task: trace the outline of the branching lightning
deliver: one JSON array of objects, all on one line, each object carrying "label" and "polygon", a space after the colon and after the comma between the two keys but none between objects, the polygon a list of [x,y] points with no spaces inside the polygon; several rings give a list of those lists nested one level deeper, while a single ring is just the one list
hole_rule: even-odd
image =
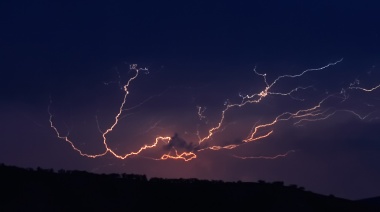
[{"label": "branching lightning", "polygon": [[[249,133],[248,133],[245,138],[233,143],[222,145],[213,144],[215,135],[222,132],[229,125],[225,123],[226,114],[233,110],[246,107],[252,104],[258,104],[269,96],[287,96],[301,103],[304,101],[304,98],[299,98],[294,95],[297,92],[308,89],[314,86],[298,86],[285,92],[272,91],[275,86],[285,80],[291,78],[299,78],[311,72],[323,71],[342,62],[343,58],[335,62],[331,63],[319,68],[308,69],[298,74],[292,75],[287,74],[279,76],[269,84],[266,74],[259,73],[254,67],[254,73],[258,76],[262,78],[265,84],[265,88],[256,93],[243,95],[239,94],[241,101],[238,103],[232,103],[228,100],[225,101],[224,108],[221,112],[218,120],[215,125],[207,129],[204,136],[199,130],[195,133],[198,140],[188,144],[184,141],[180,140],[176,137],[164,136],[157,136],[154,141],[143,145],[138,149],[125,154],[118,154],[109,145],[108,138],[120,121],[125,115],[125,111],[131,110],[144,104],[152,99],[153,97],[148,98],[136,106],[129,108],[125,107],[129,91],[130,84],[139,76],[140,72],[147,72],[147,68],[138,68],[136,64],[131,65],[130,69],[134,74],[123,87],[124,94],[120,106],[111,125],[104,131],[100,129],[98,119],[96,118],[97,125],[102,138],[104,149],[101,153],[95,154],[88,154],[79,149],[69,137],[69,135],[63,136],[54,124],[53,120],[54,116],[51,112],[51,102],[48,108],[50,126],[54,131],[59,139],[63,140],[82,156],[92,158],[102,157],[109,154],[119,159],[124,159],[134,156],[139,156],[156,160],[166,160],[170,159],[188,161],[196,159],[198,153],[210,150],[216,151],[223,150],[231,150],[246,144],[266,138],[272,135],[275,131],[274,126],[281,122],[290,121],[294,126],[299,126],[305,123],[325,120],[340,112],[348,113],[362,120],[367,119],[371,113],[365,115],[361,115],[353,110],[328,108],[328,109],[323,108],[327,101],[334,99],[338,99],[344,102],[349,98],[344,88],[338,93],[326,95],[315,104],[295,111],[287,111],[279,114],[271,120],[264,123],[255,122]],[[233,157],[241,159],[276,159],[288,156],[296,151],[292,150],[285,153],[273,156],[239,156],[233,155]],[[146,150],[151,149],[156,149],[163,146],[166,152],[157,157],[149,157],[141,154]],[[352,82],[348,88],[367,92],[371,92],[379,88],[380,85],[370,88],[366,88],[358,87],[359,81]],[[197,111],[198,121],[206,120],[205,112],[207,107],[196,106]],[[158,125],[159,121],[146,131],[147,132]],[[180,144],[176,146],[176,142]]]},{"label": "branching lightning", "polygon": [[148,71],[144,68],[137,68],[136,64],[130,65],[130,69],[135,71],[135,75],[129,79],[127,83],[123,87],[125,93],[117,115],[115,116],[113,124],[104,132],[99,129],[100,132],[102,132],[103,143],[105,148],[104,152],[97,154],[88,154],[84,153],[79,149],[75,145],[67,136],[61,136],[58,130],[53,123],[53,116],[50,110],[50,104],[48,110],[50,116],[49,120],[51,128],[53,128],[57,135],[57,137],[69,143],[74,150],[78,152],[82,156],[93,158],[100,157],[110,153],[117,158],[121,159],[125,159],[131,156],[138,155],[143,151],[147,149],[154,148],[161,141],[167,143],[170,139],[170,137],[164,137],[160,136],[156,138],[154,143],[150,145],[143,145],[139,150],[123,155],[116,154],[112,149],[108,147],[107,140],[107,134],[111,133],[118,123],[121,115],[124,110],[124,106],[126,102],[127,97],[129,93],[128,89],[131,82],[136,79],[141,71]]}]

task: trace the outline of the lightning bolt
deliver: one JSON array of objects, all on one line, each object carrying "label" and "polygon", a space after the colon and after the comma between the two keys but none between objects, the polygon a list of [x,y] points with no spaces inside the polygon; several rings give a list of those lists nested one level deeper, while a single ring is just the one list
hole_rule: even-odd
[{"label": "lightning bolt", "polygon": [[350,87],[348,88],[353,89],[361,90],[367,92],[371,92],[379,88],[380,88],[380,84],[372,88],[367,89],[365,88],[352,86],[352,83]]},{"label": "lightning bolt", "polygon": [[234,157],[240,159],[267,159],[272,160],[277,159],[282,157],[286,157],[290,154],[295,152],[295,150],[290,150],[283,154],[279,154],[274,156],[244,156],[246,157],[242,156],[232,155]]},{"label": "lightning bolt", "polygon": [[[126,101],[129,94],[129,85],[139,76],[140,72],[148,72],[147,68],[138,68],[136,64],[131,65],[129,69],[135,73],[123,87],[124,95],[118,110],[111,125],[104,131],[100,129],[97,117],[96,118],[97,125],[103,141],[104,151],[98,154],[88,154],[79,149],[69,137],[69,135],[63,136],[54,124],[53,120],[54,116],[51,112],[51,101],[48,108],[50,126],[56,134],[57,138],[65,141],[76,151],[82,156],[92,158],[102,157],[109,153],[116,158],[121,159],[125,159],[132,156],[139,156],[156,160],[166,160],[170,159],[188,161],[192,160],[197,158],[197,153],[209,150],[217,151],[222,150],[231,150],[243,145],[269,137],[275,132],[274,126],[280,122],[289,121],[293,121],[293,125],[298,126],[303,123],[326,120],[339,112],[343,112],[351,114],[362,120],[366,119],[370,114],[364,116],[352,110],[344,109],[339,110],[335,109],[324,109],[323,106],[333,99],[337,99],[343,102],[347,100],[348,96],[345,89],[338,93],[327,95],[314,105],[295,111],[286,111],[276,116],[270,121],[263,123],[256,122],[251,129],[246,138],[232,144],[220,145],[212,145],[211,142],[213,137],[227,128],[228,124],[225,124],[225,120],[226,114],[233,110],[249,106],[247,105],[258,104],[264,99],[270,96],[287,96],[294,100],[302,102],[304,99],[295,97],[295,93],[301,90],[312,88],[312,86],[301,87],[299,86],[284,92],[276,92],[272,91],[275,86],[285,80],[291,78],[299,78],[311,72],[322,71],[343,61],[343,58],[335,62],[330,63],[320,68],[308,69],[298,74],[292,75],[287,74],[279,76],[270,83],[267,81],[267,74],[260,73],[254,68],[253,72],[264,80],[265,88],[256,93],[244,95],[239,94],[240,102],[236,103],[232,103],[228,100],[226,100],[218,120],[214,126],[206,130],[206,134],[202,136],[199,130],[195,133],[198,139],[195,145],[186,145],[186,151],[180,151],[178,147],[173,144],[175,138],[167,136],[158,136],[149,144],[145,144],[135,151],[132,151],[126,154],[117,154],[108,144],[108,136],[119,123],[123,116],[123,112],[133,109],[140,106],[154,97],[150,97],[134,107],[129,108],[125,108]],[[168,152],[156,158],[140,155],[144,151],[150,149],[158,148],[160,145],[169,146]],[[244,159],[275,159],[285,157],[294,152],[294,150],[290,150],[286,153],[273,156],[253,156],[245,157],[233,155],[233,157]],[[355,89],[367,92],[372,92],[380,87],[379,85],[369,89],[358,87],[359,81],[357,80],[348,87],[350,89]],[[205,113],[206,107],[197,106],[197,113],[199,121],[206,119]],[[157,123],[152,127],[156,127]]]},{"label": "lightning bolt", "polygon": [[[156,138],[154,143],[150,145],[143,145],[139,150],[122,155],[115,153],[112,149],[108,147],[107,140],[107,135],[112,132],[118,123],[121,115],[124,110],[124,106],[126,102],[127,97],[129,93],[128,89],[131,82],[136,79],[141,71],[147,71],[147,68],[137,68],[136,64],[130,65],[130,69],[135,71],[135,75],[131,77],[128,81],[123,87],[125,93],[124,94],[123,100],[119,108],[117,115],[115,116],[113,124],[104,132],[101,131],[99,125],[98,126],[99,130],[102,134],[103,142],[105,148],[104,152],[97,154],[88,154],[83,152],[75,146],[74,142],[69,139],[68,136],[62,136],[55,125],[53,123],[53,116],[50,110],[50,104],[48,108],[50,126],[55,132],[58,138],[63,140],[70,144],[72,148],[76,151],[82,156],[91,158],[95,158],[103,156],[109,153],[119,159],[125,159],[131,156],[139,155],[142,151],[156,147],[160,141],[168,143],[171,138],[169,137],[164,137],[160,136]],[[52,104],[52,102],[49,103]]]},{"label": "lightning bolt", "polygon": [[[208,135],[198,141],[200,143],[204,142],[208,140],[220,129],[225,118],[225,115],[229,109],[230,110],[236,107],[242,107],[246,105],[255,103],[259,103],[265,98],[269,95],[275,95],[290,96],[294,92],[300,89],[304,89],[306,88],[298,87],[288,92],[284,93],[275,92],[271,92],[271,90],[277,83],[283,79],[288,78],[295,78],[300,77],[309,72],[323,70],[329,67],[337,64],[343,60],[343,58],[333,63],[330,63],[320,68],[312,69],[308,69],[304,71],[299,74],[293,75],[282,75],[278,77],[270,84],[268,82],[266,76],[268,75],[257,72],[256,68],[255,66],[254,72],[259,76],[263,77],[266,87],[261,92],[250,95],[240,96],[242,99],[241,103],[237,104],[230,104],[227,100],[225,108],[222,112],[220,120],[216,126],[210,129]],[[266,135],[269,136],[270,133]]]},{"label": "lightning bolt", "polygon": [[206,107],[202,108],[201,106],[197,106],[197,108],[199,120],[202,120],[206,118],[207,117],[202,114],[206,111]]}]

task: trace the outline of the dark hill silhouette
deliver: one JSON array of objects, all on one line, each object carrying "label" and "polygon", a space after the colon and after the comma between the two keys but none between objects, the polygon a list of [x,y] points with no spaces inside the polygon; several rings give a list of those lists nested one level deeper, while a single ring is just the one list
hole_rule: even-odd
[{"label": "dark hill silhouette", "polygon": [[76,211],[81,210],[90,211],[135,211],[150,210],[181,211],[210,209],[214,211],[220,209],[224,211],[228,209],[250,211],[379,211],[380,207],[355,201],[313,193],[295,185],[285,186],[283,182],[268,183],[263,181],[255,182],[229,182],[192,179],[169,179],[155,178],[147,179],[146,175],[126,174],[96,174],[83,171],[70,171],[60,170],[56,172],[51,169],[27,169],[1,164],[0,169],[1,179],[0,183],[1,197],[0,211]]},{"label": "dark hill silhouette", "polygon": [[357,202],[365,203],[366,204],[375,205],[379,207],[380,207],[380,196],[376,197],[375,197],[363,199],[357,200]]}]

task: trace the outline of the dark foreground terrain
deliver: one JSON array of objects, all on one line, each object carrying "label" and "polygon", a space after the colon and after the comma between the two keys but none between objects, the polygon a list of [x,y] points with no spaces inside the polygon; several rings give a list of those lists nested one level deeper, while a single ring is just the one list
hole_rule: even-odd
[{"label": "dark foreground terrain", "polygon": [[76,211],[80,210],[91,211],[144,211],[149,210],[182,211],[212,209],[212,211],[223,209],[223,211],[230,209],[234,211],[380,211],[380,206],[375,204],[368,204],[364,201],[353,201],[331,196],[326,196],[307,191],[295,185],[286,186],[281,182],[268,183],[261,181],[256,183],[211,181],[194,179],[165,179],[157,178],[147,179],[145,175],[125,174],[95,174],[82,171],[70,171],[60,170],[56,172],[52,170],[40,169],[27,169],[4,165],[0,165],[0,190],[1,194],[0,211]]}]

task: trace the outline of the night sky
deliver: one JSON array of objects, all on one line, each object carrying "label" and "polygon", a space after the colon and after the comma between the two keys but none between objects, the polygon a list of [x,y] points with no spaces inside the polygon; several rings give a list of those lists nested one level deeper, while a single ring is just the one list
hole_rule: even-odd
[{"label": "night sky", "polygon": [[[380,195],[380,66],[380,3],[376,1],[324,1],[317,1],[161,1],[0,1],[0,8],[0,146],[0,163],[22,167],[82,170],[98,173],[126,173],[145,174],[149,177],[208,179],[230,181],[283,181],[287,184],[296,184],[314,192],[352,199],[366,198]],[[145,145],[153,145],[159,135],[171,139],[159,139],[156,146],[122,159],[116,158],[138,150]],[[115,155],[105,149],[103,134],[112,127],[112,131],[106,133],[106,145]],[[186,160],[170,158],[187,152]],[[67,136],[71,143],[57,137],[56,129],[62,137]],[[104,155],[95,158],[81,156],[81,152],[89,156]]]}]

